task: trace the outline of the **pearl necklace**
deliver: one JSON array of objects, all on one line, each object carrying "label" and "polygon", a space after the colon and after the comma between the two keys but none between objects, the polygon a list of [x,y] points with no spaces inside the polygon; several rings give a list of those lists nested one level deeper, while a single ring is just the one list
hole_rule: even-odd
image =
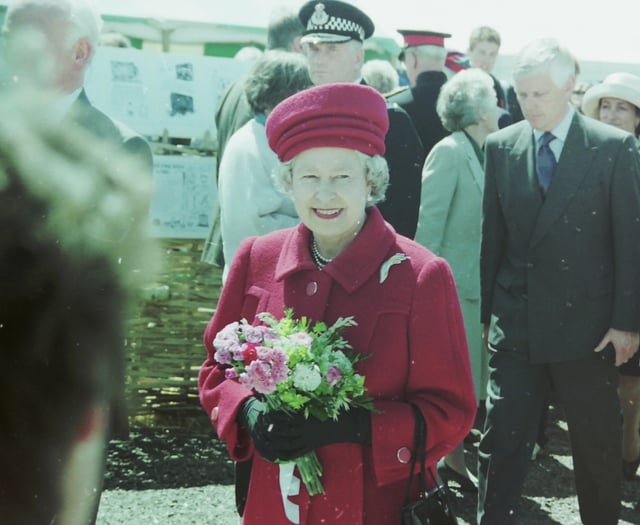
[{"label": "pearl necklace", "polygon": [[315,238],[313,238],[311,249],[312,256],[316,265],[321,270],[326,264],[330,263],[333,259],[326,258],[320,254],[318,246]]}]

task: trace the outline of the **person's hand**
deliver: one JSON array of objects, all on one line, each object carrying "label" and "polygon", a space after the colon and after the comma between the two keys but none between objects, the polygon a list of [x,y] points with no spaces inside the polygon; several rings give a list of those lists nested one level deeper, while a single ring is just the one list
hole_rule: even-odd
[{"label": "person's hand", "polygon": [[286,459],[293,459],[326,445],[345,442],[358,443],[369,446],[371,445],[371,421],[370,412],[364,409],[352,409],[347,412],[341,413],[337,420],[331,420],[321,421],[312,415],[305,419],[303,412],[299,412],[289,417],[286,432],[287,444]]},{"label": "person's hand", "polygon": [[256,449],[263,458],[272,462],[289,459],[288,424],[290,416],[280,411],[267,411],[267,405],[254,397],[250,397],[243,404],[238,414],[238,422],[247,428]]},{"label": "person's hand", "polygon": [[338,419],[322,421],[312,416],[306,419],[301,411],[291,415],[282,411],[272,410],[268,411],[264,403],[255,398],[249,398],[244,403],[238,416],[239,422],[248,428],[256,449],[264,459],[272,462],[278,460],[288,461],[303,455],[315,449],[332,443],[347,442],[359,443],[371,446],[371,426],[370,413],[363,409],[353,409],[340,415]]},{"label": "person's hand", "polygon": [[618,330],[610,328],[605,335],[594,351],[599,352],[603,350],[609,343],[613,345],[615,352],[615,365],[620,366],[629,360],[636,352],[640,343],[640,334],[637,332],[630,332]]}]

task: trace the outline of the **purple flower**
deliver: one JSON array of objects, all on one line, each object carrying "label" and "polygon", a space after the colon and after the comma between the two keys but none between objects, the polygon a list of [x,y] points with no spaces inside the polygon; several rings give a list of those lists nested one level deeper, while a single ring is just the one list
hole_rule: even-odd
[{"label": "purple flower", "polygon": [[233,360],[238,361],[244,362],[245,354],[245,352],[248,346],[245,342],[241,344],[235,345],[234,347],[230,349],[233,355]]},{"label": "purple flower", "polygon": [[341,373],[340,369],[335,366],[329,366],[329,367],[326,373],[325,378],[327,382],[331,386],[333,386],[339,382],[342,377],[342,373]]},{"label": "purple flower", "polygon": [[240,325],[240,323],[236,321],[226,325],[223,329],[218,332],[215,337],[217,339],[226,339],[231,338],[237,340],[237,331]]},{"label": "purple flower", "polygon": [[227,347],[223,346],[216,350],[214,354],[214,358],[217,363],[224,364],[231,364],[231,360],[232,354]]},{"label": "purple flower", "polygon": [[213,344],[214,348],[219,349],[224,348],[228,348],[230,345],[239,343],[239,339],[236,330],[240,323],[234,322],[224,327],[221,331],[217,333],[214,339]]},{"label": "purple flower", "polygon": [[244,325],[242,328],[242,332],[246,341],[250,343],[262,343],[264,335],[270,331],[268,327],[260,325],[258,326]]},{"label": "purple flower", "polygon": [[227,368],[225,371],[225,379],[236,379],[238,376],[237,371],[233,368]]}]

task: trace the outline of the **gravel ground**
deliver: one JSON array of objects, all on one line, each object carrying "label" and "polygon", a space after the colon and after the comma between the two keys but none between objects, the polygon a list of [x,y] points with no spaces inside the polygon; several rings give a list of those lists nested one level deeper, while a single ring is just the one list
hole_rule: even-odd
[{"label": "gravel ground", "polygon": [[[240,521],[234,511],[233,468],[221,443],[217,441],[213,432],[207,429],[207,420],[196,425],[189,423],[189,431],[182,428],[133,428],[129,441],[113,441],[110,446],[106,480],[96,525],[239,525]],[[552,409],[548,432],[549,442],[542,455],[532,463],[518,514],[522,525],[580,525],[574,486],[566,425],[558,416],[557,411]],[[640,479],[625,484],[621,525],[640,524],[640,512],[633,510],[633,506],[640,500]],[[475,497],[457,492],[452,486],[460,525],[475,525]],[[475,448],[468,451],[468,464],[475,466]]]}]

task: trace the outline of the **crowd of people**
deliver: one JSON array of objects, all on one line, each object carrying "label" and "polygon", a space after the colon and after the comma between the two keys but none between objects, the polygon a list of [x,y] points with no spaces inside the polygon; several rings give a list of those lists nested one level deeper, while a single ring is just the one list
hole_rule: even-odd
[{"label": "crowd of people", "polygon": [[[640,462],[638,333],[640,326],[640,274],[633,263],[639,255],[640,169],[637,146],[640,86],[635,76],[623,72],[595,85],[578,83],[579,65],[573,55],[554,39],[536,39],[515,58],[512,86],[492,75],[501,44],[499,32],[485,25],[471,32],[467,52],[453,57],[446,48],[447,33],[424,29],[398,29],[405,42],[399,57],[402,70],[376,59],[363,64],[362,42],[374,32],[373,21],[359,8],[344,1],[311,1],[300,8],[301,46],[313,85],[278,104],[266,122],[266,134],[281,166],[274,169],[274,184],[293,204],[299,225],[265,235],[258,228],[239,245],[219,304],[204,336],[209,355],[200,372],[201,402],[238,465],[253,458],[246,472],[244,523],[286,523],[287,504],[297,505],[299,523],[389,523],[400,511],[401,498],[394,496],[408,470],[402,467],[401,442],[410,448],[412,420],[406,408],[424,395],[422,409],[434,441],[427,444],[427,464],[449,487],[477,495],[478,524],[514,524],[528,465],[544,446],[546,417],[550,401],[561,407],[568,424],[581,520],[586,524],[618,523],[623,479],[633,480]],[[329,471],[327,495],[316,499],[301,489],[278,496],[277,450],[291,460],[285,441],[300,439],[293,415],[256,408],[253,392],[225,378],[226,365],[216,361],[213,340],[225,324],[266,311],[280,317],[289,305],[300,314],[329,323],[344,315],[362,316],[364,324],[348,332],[356,351],[374,356],[362,368],[379,413],[346,415],[335,422],[310,421],[305,450],[316,449]],[[410,284],[420,301],[436,301],[438,306],[422,318],[417,305],[401,307],[401,296],[378,283],[375,297],[369,294],[368,269],[394,252],[409,255],[412,264],[431,266],[422,259],[428,253],[446,261],[455,285],[455,315],[435,326],[430,322],[452,306],[418,281]],[[443,449],[436,436],[453,430],[426,409],[456,395],[441,388],[431,366],[420,370],[415,351],[429,361],[437,350],[441,367],[460,351],[456,344],[439,351],[443,326],[450,330],[452,322],[463,325],[467,401],[472,403],[463,435],[449,436]],[[394,360],[409,358],[402,389],[379,389],[374,363],[388,363],[390,349],[377,343],[392,338]],[[388,114],[385,147],[371,150],[373,137],[364,148],[354,137],[364,132],[358,118],[381,119],[383,100]],[[373,170],[365,159],[364,178],[356,184],[357,163],[346,160],[356,152],[387,161],[389,182],[382,201]],[[382,230],[366,245],[370,232],[378,227],[379,215],[396,236],[390,252]],[[465,443],[478,443],[479,459],[476,470],[465,461]],[[423,342],[414,339],[415,322],[422,324]],[[398,319],[405,318],[404,337],[395,332]],[[451,407],[450,423],[457,420],[461,406]],[[265,504],[261,496],[271,491],[276,504]],[[265,444],[264,428],[274,428],[272,440]],[[235,206],[237,201],[222,198],[219,207]],[[383,467],[396,449],[396,463]],[[348,108],[334,102],[337,97],[348,101]],[[361,88],[373,86],[382,98]],[[334,476],[342,471],[349,485]]]},{"label": "crowd of people", "polygon": [[[581,522],[586,525],[614,525],[620,520],[622,484],[634,482],[640,463],[640,130],[640,77],[620,71],[595,84],[578,83],[580,67],[573,54],[554,38],[536,38],[515,57],[510,87],[492,75],[502,40],[495,29],[481,25],[470,34],[467,53],[452,57],[445,46],[448,33],[427,29],[398,29],[405,43],[398,59],[403,68],[364,59],[364,42],[376,31],[374,22],[361,8],[342,0],[309,0],[296,11],[278,10],[269,22],[267,48],[243,77],[225,92],[216,111],[218,204],[201,260],[224,267],[222,292],[204,335],[206,357],[198,376],[200,403],[237,466],[236,497],[243,524],[396,524],[407,499],[418,500],[419,483],[410,483],[417,410],[427,424],[426,463],[429,490],[439,485],[477,496],[477,525],[517,524],[519,502],[531,460],[543,445],[548,403],[558,403],[567,422]],[[0,376],[1,402],[0,509],[10,523],[85,525],[96,522],[108,439],[127,434],[127,412],[123,404],[124,322],[140,266],[155,259],[144,229],[154,159],[145,139],[93,107],[82,85],[97,45],[130,45],[101,34],[101,17],[86,0],[15,0],[8,9],[3,27],[9,80],[0,110],[0,214],[9,225],[0,236]],[[327,325],[354,317],[344,335],[359,361],[355,364],[372,401],[372,409],[350,408],[331,418],[274,407],[230,372],[215,343],[232,323],[262,324],[265,313],[281,319],[290,310],[298,317]],[[298,471],[283,466],[313,451],[322,465],[323,494],[311,494]],[[478,466],[467,464],[465,444],[478,444]],[[265,348],[253,346],[244,363],[248,367]]]}]

